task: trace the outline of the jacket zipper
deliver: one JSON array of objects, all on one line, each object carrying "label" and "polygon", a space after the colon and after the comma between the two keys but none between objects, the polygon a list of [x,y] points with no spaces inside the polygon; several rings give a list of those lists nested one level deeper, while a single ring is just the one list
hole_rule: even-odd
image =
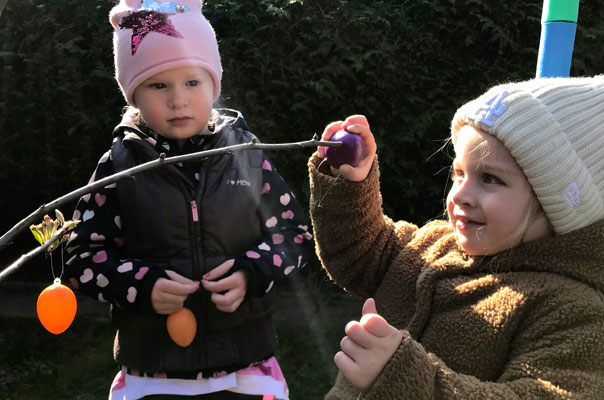
[{"label": "jacket zipper", "polygon": [[[193,186],[179,170],[171,165],[165,168],[164,171],[176,175],[179,179],[182,186],[184,196],[189,198],[189,202],[191,209],[191,217],[194,224],[191,232],[193,236],[190,240],[192,245],[192,260],[193,264],[192,273],[192,279],[202,279],[195,272],[201,270],[202,275],[205,267],[198,253],[198,246],[197,241],[201,242],[201,237],[202,233],[199,227],[199,216],[198,205],[195,198]],[[150,155],[154,158],[159,155],[155,149],[148,143],[142,140],[132,140],[133,144],[137,146],[143,151]],[[203,322],[203,317],[205,311],[199,302],[193,302],[192,306],[194,314],[198,317],[198,324]],[[193,354],[198,354],[201,350],[201,344],[194,342]],[[204,362],[207,362],[207,355],[204,351]],[[188,196],[192,192],[194,198]],[[202,343],[206,338],[202,338]]]},{"label": "jacket zipper", "polygon": [[[189,201],[191,212],[192,229],[190,239],[191,243],[192,271],[192,279],[197,280],[201,280],[200,272],[203,274],[204,265],[198,254],[198,248],[201,237],[201,231],[199,225],[199,212],[197,202],[194,197]],[[198,325],[203,324],[203,316],[205,312],[202,301],[196,301],[191,304],[192,310],[196,317]],[[203,348],[202,344],[200,344],[205,341],[205,337],[201,337],[201,343],[198,341],[193,342],[193,354],[199,354]],[[203,363],[207,362],[207,355],[203,354]],[[204,294],[200,293],[198,295],[200,300],[201,300]],[[199,361],[192,360],[194,365]],[[200,333],[198,329],[198,336]]]},{"label": "jacket zipper", "polygon": [[194,222],[198,222],[199,217],[198,216],[197,204],[195,200],[193,200],[191,201],[192,219]]}]

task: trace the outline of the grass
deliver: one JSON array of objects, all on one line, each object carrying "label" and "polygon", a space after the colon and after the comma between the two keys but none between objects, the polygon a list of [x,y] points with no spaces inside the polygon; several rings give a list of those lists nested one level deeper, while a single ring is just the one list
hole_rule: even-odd
[{"label": "grass", "polygon": [[[29,318],[0,316],[0,400],[25,400],[52,399],[98,400],[107,398],[109,387],[118,369],[111,356],[115,331],[108,319],[78,315],[69,329],[61,335],[53,335],[44,330],[36,318]],[[280,342],[277,356],[289,386],[291,400],[305,400],[322,399],[334,382],[337,370],[333,362],[333,356],[338,349],[344,326],[352,312],[357,310],[357,304],[337,291],[312,290],[296,290],[284,303],[283,311],[277,314],[275,320]]]},{"label": "grass", "polygon": [[0,399],[10,400],[69,399],[79,400],[106,399],[109,386],[116,372],[116,367],[111,357],[111,353],[114,330],[107,322],[85,318],[77,318],[72,325],[65,333],[56,336],[46,332],[36,318],[24,318],[0,317],[0,344],[3,350],[0,356]]}]

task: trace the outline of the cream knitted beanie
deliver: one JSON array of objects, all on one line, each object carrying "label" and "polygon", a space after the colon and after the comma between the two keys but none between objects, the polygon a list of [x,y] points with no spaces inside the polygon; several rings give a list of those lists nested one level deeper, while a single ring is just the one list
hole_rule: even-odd
[{"label": "cream knitted beanie", "polygon": [[201,12],[202,0],[122,0],[110,11],[110,21],[115,29],[113,42],[116,79],[128,103],[135,106],[133,96],[136,87],[149,77],[169,69],[186,66],[198,66],[208,70],[214,82],[214,100],[218,99],[220,92],[222,71],[217,42],[213,29]]},{"label": "cream knitted beanie", "polygon": [[496,137],[510,152],[528,179],[556,233],[562,234],[584,227],[604,218],[604,74],[593,77],[569,78],[544,78],[495,86],[481,96],[461,107],[454,116],[451,129],[453,142],[459,129],[468,123]]}]

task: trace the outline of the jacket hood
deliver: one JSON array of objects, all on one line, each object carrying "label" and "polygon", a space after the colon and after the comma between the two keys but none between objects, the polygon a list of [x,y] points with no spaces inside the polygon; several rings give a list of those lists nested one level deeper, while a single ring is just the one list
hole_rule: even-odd
[{"label": "jacket hood", "polygon": [[[237,110],[225,108],[217,108],[212,110],[212,117],[214,128],[214,132],[220,131],[223,126],[232,126],[236,128],[249,131],[247,124],[242,114]],[[141,127],[141,119],[135,108],[129,108],[124,114],[120,122],[115,127],[113,131],[113,137],[118,136],[126,129],[144,133]],[[211,130],[205,133],[212,134]]]}]

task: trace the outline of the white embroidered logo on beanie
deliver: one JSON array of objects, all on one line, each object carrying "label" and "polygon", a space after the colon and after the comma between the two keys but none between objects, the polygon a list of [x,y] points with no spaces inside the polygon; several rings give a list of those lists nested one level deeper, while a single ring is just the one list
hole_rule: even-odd
[{"label": "white embroidered logo on beanie", "polygon": [[578,208],[580,206],[581,202],[580,194],[578,186],[576,182],[571,182],[567,188],[563,191],[562,196],[563,198],[570,207],[574,209]]},{"label": "white embroidered logo on beanie", "polygon": [[145,0],[141,6],[138,10],[151,10],[161,12],[175,12],[182,13],[180,12],[190,11],[189,7],[172,2],[168,3],[158,3],[154,0]]},{"label": "white embroidered logo on beanie", "polygon": [[500,116],[508,109],[507,105],[502,103],[505,98],[507,97],[508,93],[506,90],[495,95],[486,102],[478,107],[475,112],[468,117],[477,125],[482,124],[488,127],[493,126],[495,118]]}]

